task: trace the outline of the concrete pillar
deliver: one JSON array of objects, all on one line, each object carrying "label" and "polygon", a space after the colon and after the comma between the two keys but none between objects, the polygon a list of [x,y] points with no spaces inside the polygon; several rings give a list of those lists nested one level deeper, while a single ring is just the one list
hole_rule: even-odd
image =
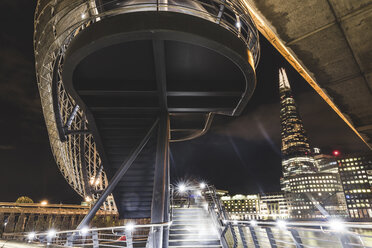
[{"label": "concrete pillar", "polygon": [[30,214],[28,217],[25,229],[26,232],[30,232],[35,230],[35,220],[34,222],[35,217],[34,214]]}]

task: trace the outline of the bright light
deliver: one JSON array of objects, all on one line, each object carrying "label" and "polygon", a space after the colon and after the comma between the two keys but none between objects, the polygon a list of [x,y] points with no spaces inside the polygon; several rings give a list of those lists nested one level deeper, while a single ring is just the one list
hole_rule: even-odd
[{"label": "bright light", "polygon": [[83,227],[81,230],[81,234],[84,235],[86,235],[89,231],[88,227]]},{"label": "bright light", "polygon": [[279,220],[278,219],[277,224],[278,227],[283,229],[286,228],[287,223],[283,220]]},{"label": "bright light", "polygon": [[255,220],[251,220],[250,223],[251,226],[253,227],[257,226],[257,221]]},{"label": "bright light", "polygon": [[236,221],[235,219],[233,222],[234,225],[237,225],[238,223],[237,219]]},{"label": "bright light", "polygon": [[85,18],[85,14],[83,14],[85,13],[81,14],[81,18],[84,19]]},{"label": "bright light", "polygon": [[42,200],[40,204],[45,206],[46,205],[48,204],[48,201],[44,200],[43,201]]},{"label": "bright light", "polygon": [[85,198],[86,203],[87,202],[91,202],[93,200],[88,196],[86,197]]},{"label": "bright light", "polygon": [[184,193],[187,189],[185,184],[184,183],[180,183],[178,186],[178,190],[180,193]]},{"label": "bright light", "polygon": [[199,190],[197,190],[196,193],[197,196],[201,196],[202,194],[203,193]]},{"label": "bright light", "polygon": [[129,231],[133,231],[135,227],[136,226],[132,223],[128,223],[125,225],[125,229]]},{"label": "bright light", "polygon": [[29,240],[33,240],[35,238],[35,234],[36,233],[32,232],[28,234],[28,238]]},{"label": "bright light", "polygon": [[330,229],[336,232],[342,232],[346,230],[346,228],[342,221],[337,219],[334,219],[329,221],[329,225]]},{"label": "bright light", "polygon": [[236,27],[239,28],[241,27],[241,22],[239,21],[237,22],[236,23]]},{"label": "bright light", "polygon": [[56,233],[56,231],[52,229],[48,231],[47,236],[50,238],[54,237]]},{"label": "bright light", "polygon": [[204,182],[201,182],[199,186],[201,189],[205,189],[206,185]]},{"label": "bright light", "polygon": [[340,151],[336,150],[334,150],[333,153],[334,156],[336,156],[340,155]]}]

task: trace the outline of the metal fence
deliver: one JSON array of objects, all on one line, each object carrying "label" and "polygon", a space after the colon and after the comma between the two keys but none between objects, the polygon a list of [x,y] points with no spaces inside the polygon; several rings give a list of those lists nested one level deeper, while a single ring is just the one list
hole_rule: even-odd
[{"label": "metal fence", "polygon": [[228,247],[256,247],[277,247],[300,248],[307,247],[311,248],[322,247],[344,247],[342,248],[372,247],[372,225],[359,223],[346,223],[336,220],[321,223],[317,222],[286,222],[282,220],[275,222],[258,222],[254,220],[250,221],[231,221],[227,220],[221,235],[226,241]]},{"label": "metal fence", "polygon": [[38,233],[32,232],[21,235],[14,234],[7,237],[10,239],[16,239],[25,241],[34,244],[42,244],[55,247],[90,247],[94,248],[103,247],[127,247],[131,248],[138,247],[148,248],[155,247],[159,247],[153,237],[161,228],[168,228],[171,223],[169,223],[136,225],[131,223],[128,223],[124,226],[101,228],[84,228],[80,230],[59,231],[59,232],[52,229],[47,232]]},{"label": "metal fence", "polygon": [[344,222],[340,219],[331,219],[324,221],[308,221],[298,222],[281,220],[275,221],[259,221],[255,220],[245,221],[232,220],[224,210],[219,199],[216,195],[215,190],[213,186],[208,186],[205,196],[210,198],[208,208],[210,213],[220,232],[221,242],[224,247],[242,248],[253,247],[257,248],[264,247],[306,248],[329,247],[355,248],[360,247],[372,247],[372,223]]}]

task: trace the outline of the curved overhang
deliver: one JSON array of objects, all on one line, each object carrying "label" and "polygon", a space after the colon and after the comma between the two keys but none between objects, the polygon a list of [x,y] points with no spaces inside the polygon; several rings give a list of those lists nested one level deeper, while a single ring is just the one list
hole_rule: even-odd
[{"label": "curved overhang", "polygon": [[[204,122],[198,128],[194,128],[184,131],[171,126],[173,141],[187,140],[204,134],[210,126],[210,114],[239,115],[244,108],[253,93],[256,84],[254,64],[251,53],[243,42],[231,32],[213,23],[203,19],[181,13],[163,12],[136,12],[111,17],[90,25],[76,36],[67,49],[63,69],[63,80],[67,89],[84,109],[85,104],[80,101],[81,96],[76,91],[73,81],[83,81],[87,79],[75,74],[86,74],[81,67],[88,68],[94,73],[109,62],[109,58],[103,58],[104,54],[109,55],[113,47],[118,53],[129,52],[121,45],[135,42],[158,41],[163,42],[166,55],[171,62],[165,62],[166,72],[165,84],[168,112],[172,114],[171,118],[176,119],[178,115],[187,114]],[[194,79],[203,78],[207,86],[197,85],[190,87],[181,85],[173,79],[180,70],[173,64],[177,64],[178,68],[183,66],[176,56],[181,57],[189,56],[193,52],[196,59],[198,52],[209,59],[208,63],[213,64],[216,59],[225,64],[214,69],[205,64],[206,70],[194,75]],[[221,68],[226,76],[222,80],[211,82],[215,76],[208,77],[204,75],[218,74]],[[151,87],[146,90],[146,94],[158,94],[156,87]],[[109,97],[117,96],[118,92],[109,93],[105,90],[105,94]],[[197,106],[197,102],[201,99],[209,99],[201,101],[201,106]],[[232,101],[232,105],[227,103],[224,107],[222,102]],[[148,54],[148,59],[153,60],[153,54]],[[99,78],[104,76],[98,74],[92,77]],[[193,83],[191,81],[182,83],[186,85]],[[91,92],[84,92],[91,96],[95,94]],[[126,75],[122,75],[124,84]],[[136,55],[130,53],[131,59]],[[198,69],[190,67],[190,71]],[[182,74],[180,78],[189,76]],[[177,52],[183,49],[187,52]],[[140,51],[138,56],[144,56]],[[171,55],[176,49],[177,53]],[[147,48],[137,47],[142,50]],[[143,89],[134,89],[140,91]]]}]

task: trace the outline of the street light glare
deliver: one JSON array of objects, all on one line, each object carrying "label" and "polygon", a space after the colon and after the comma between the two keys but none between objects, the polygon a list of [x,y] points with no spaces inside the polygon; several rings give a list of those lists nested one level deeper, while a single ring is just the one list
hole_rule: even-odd
[{"label": "street light glare", "polygon": [[128,223],[125,225],[125,229],[129,231],[133,231],[135,227],[136,226],[132,223]]},{"label": "street light glare", "polygon": [[55,236],[56,232],[56,231],[52,229],[53,230],[49,230],[47,235],[49,236],[47,237],[51,237],[50,238]]},{"label": "street light glare", "polygon": [[334,219],[329,221],[329,226],[332,231],[338,232],[342,232],[346,230],[346,228],[342,221],[338,219]]},{"label": "street light glare", "polygon": [[48,204],[48,201],[44,200],[43,201],[42,200],[40,204],[45,206],[46,205]]},{"label": "street light glare", "polygon": [[199,186],[201,189],[205,189],[206,185],[204,182],[201,182]]},{"label": "street light glare", "polygon": [[35,234],[36,233],[32,232],[28,234],[28,238],[29,240],[33,240],[35,238]]},{"label": "street light glare", "polygon": [[81,234],[84,235],[86,235],[87,234],[89,230],[88,227],[83,227],[81,230]]},{"label": "street light glare", "polygon": [[253,227],[257,226],[257,221],[255,220],[251,220],[250,223],[251,226]]},{"label": "street light glare", "polygon": [[287,223],[283,220],[278,220],[277,222],[277,226],[280,228],[286,228]]},{"label": "street light glare", "polygon": [[186,185],[183,183],[181,183],[180,185],[179,183],[178,190],[180,193],[184,193],[186,190]]}]

